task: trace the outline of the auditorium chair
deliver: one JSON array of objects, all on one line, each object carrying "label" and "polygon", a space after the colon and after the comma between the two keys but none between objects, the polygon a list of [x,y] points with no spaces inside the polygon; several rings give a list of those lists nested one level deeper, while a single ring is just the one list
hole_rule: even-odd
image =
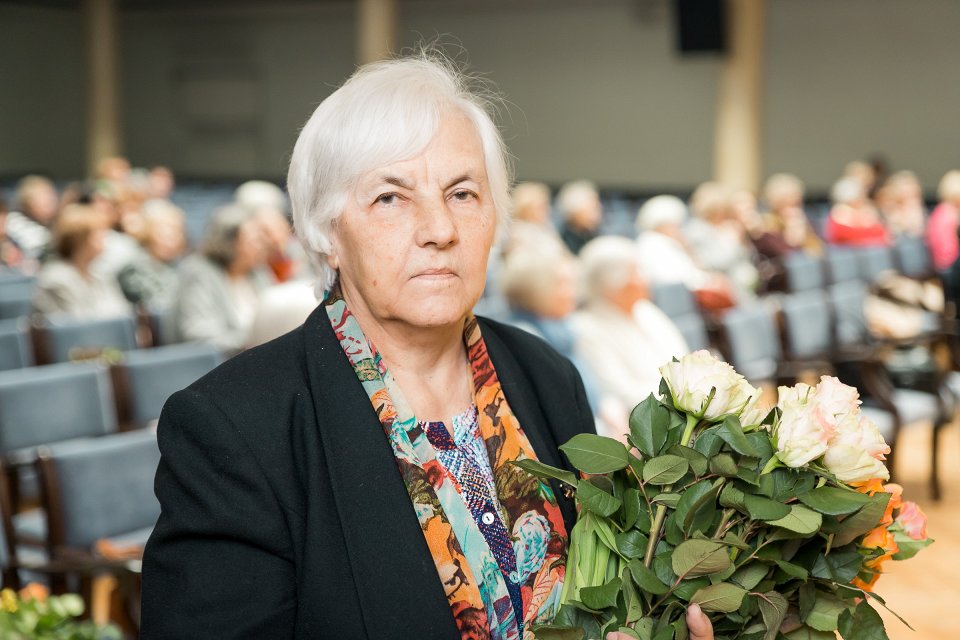
[{"label": "auditorium chair", "polygon": [[29,325],[25,318],[0,320],[0,371],[15,369],[32,366],[33,362],[32,349],[30,338]]},{"label": "auditorium chair", "polygon": [[133,316],[121,316],[107,319],[79,319],[63,317],[47,317],[40,320],[34,325],[35,347],[39,363],[44,364],[66,362],[74,360],[95,359],[106,349],[125,351],[137,348],[136,331],[136,323]]},{"label": "auditorium chair", "polygon": [[692,292],[683,283],[658,283],[651,286],[651,301],[666,315],[671,319],[683,336],[688,346],[691,351],[710,348],[710,342],[707,325]]}]

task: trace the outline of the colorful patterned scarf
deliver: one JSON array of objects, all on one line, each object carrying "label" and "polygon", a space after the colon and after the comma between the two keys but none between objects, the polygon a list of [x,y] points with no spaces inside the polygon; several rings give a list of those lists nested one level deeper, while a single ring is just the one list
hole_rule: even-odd
[{"label": "colorful patterned scarf", "polygon": [[[549,622],[557,611],[564,576],[567,533],[551,487],[509,463],[537,457],[506,401],[475,317],[470,316],[465,323],[464,340],[474,379],[474,398],[480,429],[496,485],[499,504],[494,505],[499,517],[482,533],[455,477],[439,463],[437,453],[374,346],[366,337],[336,288],[325,301],[326,311],[343,350],[370,399],[390,444],[463,639],[533,640],[530,624]],[[522,620],[514,612],[523,611]]]}]

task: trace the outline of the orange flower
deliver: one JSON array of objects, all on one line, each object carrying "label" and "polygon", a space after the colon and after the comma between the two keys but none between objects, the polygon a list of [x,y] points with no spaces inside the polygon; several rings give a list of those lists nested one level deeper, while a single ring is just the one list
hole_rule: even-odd
[{"label": "orange flower", "polygon": [[910,537],[915,540],[924,540],[927,536],[926,528],[927,522],[927,517],[916,503],[907,501],[909,502],[903,502],[896,520]]},{"label": "orange flower", "polygon": [[36,600],[40,602],[45,602],[49,594],[49,591],[47,587],[39,583],[31,582],[19,591],[20,598],[23,600]]},{"label": "orange flower", "polygon": [[886,525],[881,525],[868,533],[861,542],[863,548],[870,549],[880,548],[885,552],[881,555],[864,563],[865,568],[871,571],[871,575],[868,581],[864,581],[858,578],[853,579],[853,585],[868,591],[871,590],[882,572],[882,565],[898,552],[899,548],[893,534],[888,530]]},{"label": "orange flower", "polygon": [[894,522],[893,512],[901,506],[902,502],[902,488],[899,484],[889,483],[885,485],[880,478],[875,478],[864,482],[852,483],[855,488],[859,492],[872,496],[879,492],[888,492],[891,496],[880,524],[885,527],[890,525]]}]

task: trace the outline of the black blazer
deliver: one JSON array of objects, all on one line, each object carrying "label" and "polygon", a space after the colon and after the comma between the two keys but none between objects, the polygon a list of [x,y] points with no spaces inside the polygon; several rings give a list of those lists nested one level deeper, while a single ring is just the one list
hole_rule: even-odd
[{"label": "black blazer", "polygon": [[[163,510],[144,554],[141,639],[307,638],[397,640],[459,639],[458,633],[431,556],[383,430],[321,307],[298,329],[263,346],[242,353],[168,400],[158,426],[162,456],[154,486]],[[581,379],[572,365],[544,342],[518,329],[480,318],[482,332],[505,395],[541,462],[571,468],[556,448],[575,434],[594,430]],[[575,518],[573,504],[554,487],[569,530]]]}]

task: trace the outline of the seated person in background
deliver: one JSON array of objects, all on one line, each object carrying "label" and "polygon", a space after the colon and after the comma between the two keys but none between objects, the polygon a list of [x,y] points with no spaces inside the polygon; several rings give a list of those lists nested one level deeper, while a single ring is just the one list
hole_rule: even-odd
[{"label": "seated person in background", "polygon": [[51,236],[49,228],[60,206],[60,199],[53,183],[49,179],[39,176],[31,175],[23,178],[19,183],[16,190],[15,207],[7,216],[7,236],[23,253],[26,259],[36,261],[43,257],[48,248]]},{"label": "seated person in background", "polygon": [[786,283],[782,259],[794,251],[778,230],[769,228],[758,210],[756,197],[749,190],[737,190],[732,193],[731,206],[735,217],[743,226],[746,236],[753,248],[753,262],[759,276],[758,292],[763,293],[785,290]]},{"label": "seated person in background", "polygon": [[588,243],[581,254],[586,306],[574,315],[575,354],[594,372],[602,394],[612,397],[617,409],[605,411],[604,416],[616,413],[617,417],[603,420],[617,425],[607,435],[620,437],[627,432],[630,410],[651,393],[658,394],[660,379],[659,367],[689,351],[685,340],[673,322],[650,301],[648,282],[641,269],[634,243],[622,237],[604,236]]},{"label": "seated person in background", "polygon": [[253,211],[261,225],[267,252],[267,265],[277,283],[282,283],[294,279],[314,276],[308,260],[301,244],[293,237],[292,227],[286,214],[287,200],[282,190],[274,184],[266,181],[254,180],[240,185],[235,193],[235,202]]},{"label": "seated person in background", "polygon": [[595,414],[599,407],[598,387],[592,372],[587,365],[576,356],[574,346],[575,338],[571,320],[578,303],[578,275],[576,258],[572,257],[563,246],[548,246],[530,246],[510,254],[504,260],[500,274],[500,287],[509,305],[510,311],[508,322],[544,339],[562,355],[571,360],[580,372],[592,408]]},{"label": "seated person in background", "polygon": [[65,207],[58,216],[53,227],[52,247],[55,253],[55,258],[44,264],[38,273],[32,308],[38,313],[47,315],[60,314],[86,319],[110,317],[132,313],[132,309],[114,280],[102,278],[89,268],[93,262],[102,251],[107,227],[107,220],[90,206],[76,204]]},{"label": "seated person in background", "polygon": [[169,200],[175,188],[175,178],[172,170],[165,166],[155,166],[149,169],[147,177],[148,184],[146,196],[149,199]]},{"label": "seated person in background", "polygon": [[209,342],[226,353],[236,353],[246,345],[261,291],[269,283],[270,277],[264,272],[266,253],[261,228],[253,212],[235,203],[215,211],[200,253],[184,259],[180,268],[180,289],[174,306],[173,321],[181,340]]},{"label": "seated person in background", "polygon": [[927,213],[923,197],[923,189],[916,175],[910,171],[899,171],[888,178],[883,185],[877,192],[876,199],[877,205],[889,231],[895,236],[922,237],[925,229]]},{"label": "seated person in background", "polygon": [[546,184],[531,182],[524,182],[516,185],[512,191],[514,214],[509,231],[509,236],[504,246],[503,254],[508,255],[518,248],[525,249],[532,247],[541,247],[549,245],[551,249],[566,250],[566,246],[550,220],[550,191]]},{"label": "seated person in background", "polygon": [[687,218],[687,208],[681,199],[670,195],[660,195],[646,201],[638,211],[635,224],[638,232],[637,243],[638,258],[641,269],[651,283],[681,283],[694,292],[701,304],[706,308],[716,310],[734,305],[734,293],[726,276],[709,272],[701,267],[688,249],[683,231],[683,225]]},{"label": "seated person in background", "polygon": [[563,219],[563,225],[560,232],[561,237],[572,254],[577,255],[585,244],[597,236],[598,229],[602,221],[603,210],[596,187],[591,182],[583,180],[566,183],[557,194],[556,205]]},{"label": "seated person in background", "polygon": [[0,197],[0,273],[9,270],[13,270],[24,272],[29,270],[29,264],[25,259],[23,253],[17,245],[11,241],[6,232],[6,226],[8,214],[6,202]]},{"label": "seated person in background", "polygon": [[866,188],[860,179],[852,177],[844,177],[835,183],[831,191],[831,198],[834,204],[829,213],[824,230],[825,240],[830,244],[856,247],[877,246],[889,246],[890,237],[875,207],[868,197]]},{"label": "seated person in background", "polygon": [[803,208],[804,192],[805,188],[803,182],[794,175],[783,173],[772,175],[764,185],[764,197],[769,211],[764,216],[764,225],[771,232],[779,233],[785,241],[792,249],[802,251],[812,256],[820,256],[823,252],[823,242],[817,234]]},{"label": "seated person in background", "polygon": [[751,298],[759,283],[759,275],[752,261],[754,251],[746,236],[742,223],[735,216],[733,206],[733,191],[726,186],[713,182],[702,183],[690,197],[690,210],[694,214],[684,230],[696,259],[705,269],[726,275],[737,290],[737,298]]},{"label": "seated person in background", "polygon": [[926,231],[926,241],[930,251],[934,266],[940,273],[946,273],[954,264],[960,255],[960,245],[957,234],[960,223],[960,170],[952,170],[945,174],[938,185],[938,195],[940,202],[931,214]]},{"label": "seated person in background", "polygon": [[150,312],[169,311],[172,307],[178,291],[179,276],[174,265],[186,248],[185,218],[182,210],[166,200],[150,200],[145,203],[143,209],[144,230],[141,240],[143,251],[117,273],[117,278],[126,299]]}]

